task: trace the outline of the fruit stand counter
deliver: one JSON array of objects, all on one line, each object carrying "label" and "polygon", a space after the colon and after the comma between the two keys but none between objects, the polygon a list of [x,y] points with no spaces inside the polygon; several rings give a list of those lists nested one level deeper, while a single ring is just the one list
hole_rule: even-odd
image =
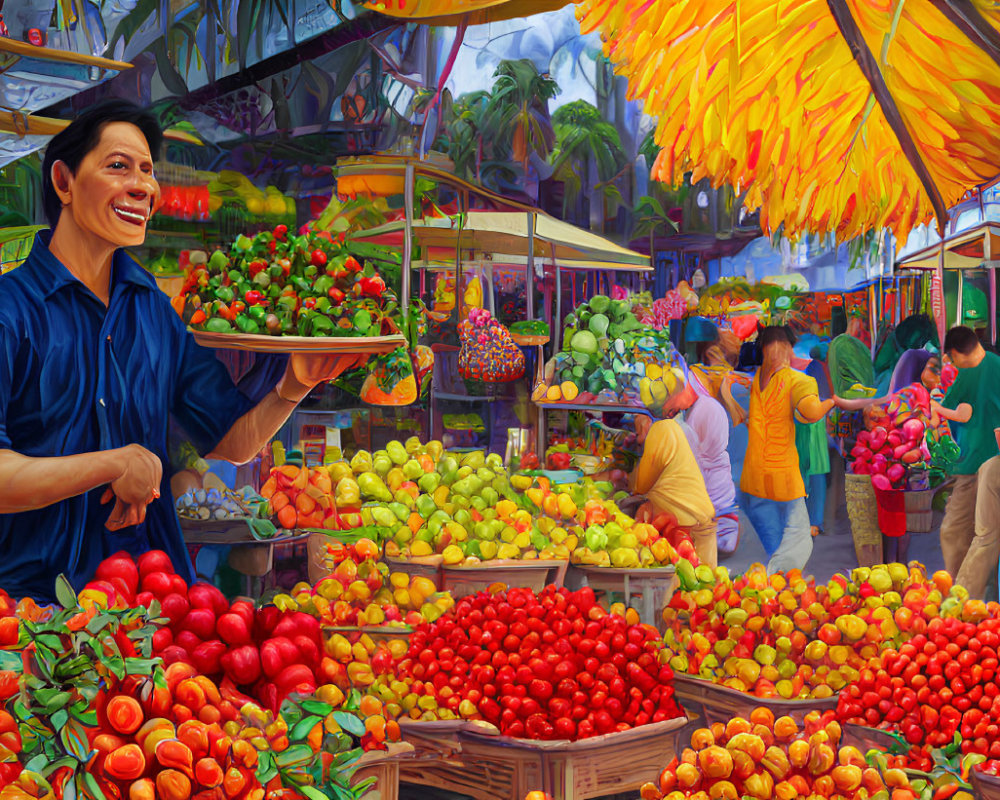
[{"label": "fruit stand counter", "polygon": [[561,800],[579,800],[637,790],[644,782],[656,780],[664,765],[674,757],[676,734],[688,721],[681,717],[578,741],[536,741],[501,736],[493,726],[481,722],[419,723],[403,724],[403,738],[416,746],[416,757],[399,763],[401,782],[432,786],[468,795],[480,800],[521,800],[528,792],[540,789]]},{"label": "fruit stand counter", "polygon": [[624,595],[621,601],[639,611],[641,622],[652,625],[662,630],[662,622],[661,611],[670,599],[676,584],[674,567],[650,568],[622,568],[573,565],[573,568],[581,573],[587,584],[596,592]]}]

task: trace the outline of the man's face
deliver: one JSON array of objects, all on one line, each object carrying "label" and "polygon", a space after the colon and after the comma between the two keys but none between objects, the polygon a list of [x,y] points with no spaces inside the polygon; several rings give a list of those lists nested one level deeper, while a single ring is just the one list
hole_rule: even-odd
[{"label": "man's face", "polygon": [[159,196],[159,186],[153,175],[153,162],[145,136],[137,126],[125,122],[112,122],[103,127],[98,144],[81,160],[75,175],[71,175],[65,164],[58,162],[55,169],[61,170],[69,191],[68,203],[61,212],[72,214],[78,227],[118,247],[139,245],[144,242],[147,222],[155,209]]}]

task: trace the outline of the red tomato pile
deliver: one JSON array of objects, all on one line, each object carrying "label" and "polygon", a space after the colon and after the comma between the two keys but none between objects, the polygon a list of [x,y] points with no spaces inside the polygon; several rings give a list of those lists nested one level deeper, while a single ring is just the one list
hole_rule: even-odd
[{"label": "red tomato pile", "polygon": [[977,623],[963,622],[954,618],[934,618],[927,625],[926,632],[920,633],[898,648],[882,651],[875,667],[862,670],[859,678],[841,693],[838,708],[839,719],[876,727],[887,728],[900,732],[911,745],[910,762],[921,769],[930,768],[929,749],[949,744],[957,732],[961,737],[961,753],[976,753],[1000,760],[1000,687],[996,684],[1000,643],[1000,619],[990,618]]},{"label": "red tomato pile", "polygon": [[861,751],[850,745],[841,746],[841,729],[830,711],[822,716],[816,710],[806,716],[802,731],[790,716],[775,719],[769,708],[753,709],[748,719],[738,716],[728,721],[693,731],[689,746],[663,770],[657,783],[645,783],[639,792],[643,800],[681,800],[685,798],[717,798],[721,800],[744,798],[788,800],[835,797],[851,800],[873,797],[890,798],[894,800],[913,800],[917,797],[904,770],[893,767],[882,772],[868,765]]},{"label": "red tomato pile", "polygon": [[658,635],[653,627],[628,623],[623,616],[608,613],[597,604],[592,589],[585,588],[575,592],[550,586],[537,595],[529,589],[512,589],[494,594],[483,592],[457,602],[455,612],[414,631],[408,653],[396,668],[399,677],[412,679],[410,691],[435,698],[438,705],[470,718],[480,717],[498,726],[503,735],[536,739],[582,739],[677,717],[683,713],[674,700],[671,669],[658,661]]}]

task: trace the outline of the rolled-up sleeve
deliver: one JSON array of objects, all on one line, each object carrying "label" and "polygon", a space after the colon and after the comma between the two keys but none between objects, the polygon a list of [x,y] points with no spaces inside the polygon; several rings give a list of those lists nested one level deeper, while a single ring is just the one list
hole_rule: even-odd
[{"label": "rolled-up sleeve", "polygon": [[171,412],[202,455],[211,452],[239,419],[253,407],[251,400],[238,390],[226,368],[215,356],[214,351],[200,346],[186,329],[177,315],[171,312],[170,327],[174,342],[173,395]]}]

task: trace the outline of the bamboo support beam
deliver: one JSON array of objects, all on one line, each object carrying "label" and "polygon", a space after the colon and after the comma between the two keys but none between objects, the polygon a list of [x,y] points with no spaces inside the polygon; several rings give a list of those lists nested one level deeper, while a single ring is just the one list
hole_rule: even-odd
[{"label": "bamboo support beam", "polygon": [[125,62],[64,50],[37,46],[7,37],[0,37],[0,51],[23,57],[47,60],[91,66],[118,71],[122,71],[134,67],[131,63]]},{"label": "bamboo support beam", "polygon": [[[26,135],[40,135],[51,136],[60,132],[69,125],[70,121],[60,119],[38,116],[5,110],[0,110],[0,133],[13,133],[22,137]],[[202,144],[198,138],[180,130],[168,129],[163,132],[164,138],[173,141]]]},{"label": "bamboo support beam", "polygon": [[917,145],[885,81],[876,57],[869,48],[846,0],[826,0],[831,12],[862,73],[869,84],[876,100],[898,141],[903,152],[921,183],[934,210],[942,237],[948,221],[948,211],[942,195],[921,156]]}]

